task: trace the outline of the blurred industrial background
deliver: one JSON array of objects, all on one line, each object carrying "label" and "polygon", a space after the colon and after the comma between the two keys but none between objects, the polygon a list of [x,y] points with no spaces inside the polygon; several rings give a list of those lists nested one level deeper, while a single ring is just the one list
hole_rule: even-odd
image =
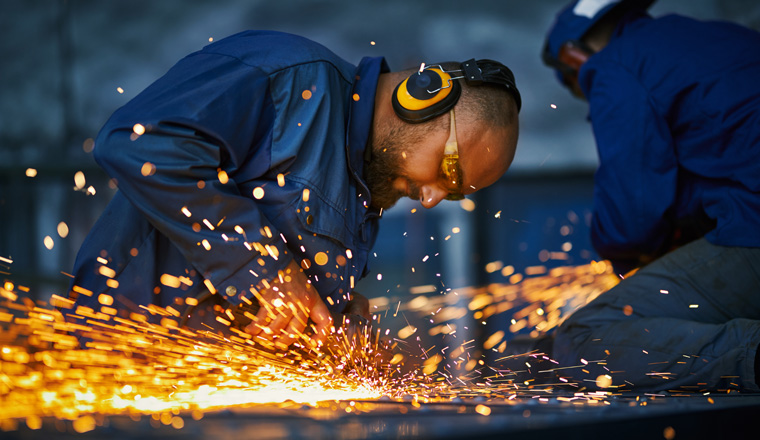
[{"label": "blurred industrial background", "polygon": [[[485,57],[500,60],[513,69],[523,98],[519,147],[512,169],[496,185],[478,193],[467,203],[445,202],[429,212],[413,201],[404,201],[385,214],[368,278],[360,282],[357,289],[372,298],[383,296],[402,301],[417,292],[444,292],[451,288],[510,282],[510,276],[557,266],[584,264],[596,258],[588,237],[592,182],[597,160],[585,104],[572,98],[539,59],[545,32],[566,0],[507,1],[379,0],[247,0],[191,1],[3,0],[0,12],[0,58],[0,271],[0,278],[28,287],[32,298],[43,299],[66,290],[77,249],[115,190],[91,157],[92,140],[109,115],[160,76],[180,58],[214,40],[247,29],[273,29],[299,34],[320,42],[354,64],[364,56],[385,56],[393,70],[427,62]],[[754,28],[760,28],[760,4],[754,0],[661,0],[650,9],[654,15],[675,12],[700,18],[735,21]]]}]

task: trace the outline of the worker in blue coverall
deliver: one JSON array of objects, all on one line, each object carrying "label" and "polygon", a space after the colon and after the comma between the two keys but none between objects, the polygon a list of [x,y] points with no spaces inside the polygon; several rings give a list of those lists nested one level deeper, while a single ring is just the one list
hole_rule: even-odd
[{"label": "worker in blue coverall", "polygon": [[[569,317],[556,332],[552,353],[563,366],[581,366],[564,370],[583,384],[652,390],[685,389],[760,391],[757,380],[760,337],[760,80],[760,34],[735,24],[715,21],[702,22],[672,14],[655,19],[646,12],[653,1],[580,1],[575,1],[559,13],[546,41],[543,57],[575,95],[586,99],[599,157],[594,186],[592,242],[600,256],[610,260],[624,280]],[[632,275],[624,276],[633,268],[641,268]]]},{"label": "worker in blue coverall", "polygon": [[358,66],[351,65],[322,46],[305,38],[276,32],[248,31],[220,40],[188,56],[110,117],[95,141],[94,157],[119,186],[117,193],[87,237],[76,259],[70,297],[93,312],[129,316],[138,313],[156,322],[167,316],[185,327],[217,331],[220,321],[283,349],[308,332],[316,344],[323,343],[337,315],[369,316],[368,301],[353,291],[354,283],[367,273],[368,254],[377,236],[379,217],[401,197],[409,196],[429,209],[445,199],[455,200],[495,182],[509,167],[516,148],[520,99],[511,70],[496,61],[482,60],[426,66],[403,72],[390,72],[383,58],[364,58]]}]

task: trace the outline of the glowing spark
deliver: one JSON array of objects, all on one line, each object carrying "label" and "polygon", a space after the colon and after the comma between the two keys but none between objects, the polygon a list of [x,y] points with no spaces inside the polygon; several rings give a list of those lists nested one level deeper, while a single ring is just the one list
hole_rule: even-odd
[{"label": "glowing spark", "polygon": [[609,388],[612,384],[612,377],[608,375],[599,375],[596,379],[596,383],[597,387],[602,388]]},{"label": "glowing spark", "polygon": [[141,174],[144,176],[151,176],[155,174],[156,170],[156,166],[150,162],[146,162],[142,165],[141,170]]},{"label": "glowing spark", "polygon": [[557,108],[556,104],[550,104],[550,106],[552,109],[556,109]]},{"label": "glowing spark", "polygon": [[142,125],[138,123],[133,126],[133,132],[137,135],[139,136],[144,134],[146,131],[145,127]]},{"label": "glowing spark", "polygon": [[66,238],[69,232],[69,228],[65,222],[60,222],[57,226],[57,231],[58,233],[61,238]]},{"label": "glowing spark", "polygon": [[489,350],[495,346],[503,340],[505,334],[504,332],[500,330],[491,335],[484,343],[483,346],[484,349]]},{"label": "glowing spark", "polygon": [[437,289],[435,285],[422,285],[420,286],[416,286],[412,287],[409,289],[410,293],[415,295],[427,293],[432,293],[437,291]]},{"label": "glowing spark", "polygon": [[100,266],[98,269],[98,273],[109,278],[113,278],[116,274],[115,270],[106,266]]},{"label": "glowing spark", "polygon": [[210,280],[206,279],[205,278],[204,283],[209,290],[212,294],[217,292],[216,288],[213,285]]},{"label": "glowing spark", "polygon": [[25,174],[28,177],[32,177],[30,178],[36,177],[37,173],[37,170],[33,168],[27,168]]},{"label": "glowing spark", "polygon": [[[370,300],[374,323],[381,317],[397,316],[405,320],[393,341],[404,353],[393,352],[385,363],[375,364],[376,346],[369,342],[371,334],[359,332],[357,342],[340,330],[329,335],[332,342],[318,350],[309,349],[309,336],[303,334],[291,350],[274,353],[275,345],[265,345],[238,328],[231,310],[220,311],[218,322],[229,326],[228,335],[178,328],[183,305],[198,305],[196,297],[163,308],[153,305],[141,307],[143,314],[120,315],[112,305],[118,301],[116,294],[97,293],[98,309],[83,308],[67,298],[54,295],[44,309],[13,292],[27,290],[6,280],[0,292],[4,299],[17,302],[10,311],[0,302],[0,328],[4,335],[19,335],[18,343],[6,337],[0,350],[4,378],[0,383],[5,404],[0,407],[0,427],[7,430],[25,422],[31,428],[40,426],[44,417],[66,420],[73,432],[88,432],[102,425],[103,416],[151,414],[154,422],[180,429],[190,417],[198,421],[206,411],[255,404],[310,404],[325,412],[362,413],[375,407],[371,400],[386,396],[393,400],[412,395],[410,406],[418,409],[423,404],[476,397],[488,399],[468,408],[485,417],[492,413],[489,401],[510,403],[518,397],[530,397],[547,404],[552,396],[535,394],[541,385],[500,370],[497,375],[484,376],[493,370],[478,353],[483,349],[475,340],[458,341],[457,324],[471,309],[481,324],[493,315],[512,312],[511,322],[533,332],[545,332],[556,326],[564,314],[619,282],[606,261],[573,268],[554,268],[544,276],[526,277],[519,285],[493,284],[480,288],[442,289],[455,295],[439,294],[440,286],[430,284],[409,289],[416,297],[405,303],[384,297]],[[608,393],[575,393],[572,398],[562,396],[561,402],[605,404]],[[507,330],[502,329],[487,338],[491,350],[505,352]],[[453,343],[444,347],[423,347],[421,337],[427,334],[443,336]],[[190,278],[163,274],[160,286],[182,287]],[[92,292],[74,285],[71,291],[92,297]],[[270,302],[273,306],[290,305],[288,297]],[[534,366],[543,358],[533,355],[523,363]],[[114,271],[103,265],[101,275],[114,276]],[[391,334],[391,328],[377,329],[376,336]],[[84,336],[88,344],[81,348],[75,334]],[[520,300],[530,306],[513,308],[512,302]],[[210,280],[203,280],[210,292],[217,293]],[[414,315],[422,318],[423,327],[412,320]],[[109,262],[106,256],[97,259],[101,264]],[[568,385],[568,379],[561,377],[557,381]],[[25,319],[13,318],[26,311]],[[279,282],[288,280],[281,272]]]},{"label": "glowing spark", "polygon": [[162,274],[160,277],[160,283],[163,285],[174,288],[179,288],[181,284],[179,278],[168,274]]},{"label": "glowing spark", "polygon": [[492,273],[500,270],[504,267],[503,262],[499,261],[495,261],[487,264],[486,263],[485,270],[488,273]]},{"label": "glowing spark", "polygon": [[400,339],[406,339],[417,331],[417,328],[413,326],[409,325],[399,330],[398,335]]},{"label": "glowing spark", "polygon": [[504,266],[503,270],[502,268],[501,270],[501,274],[506,277],[507,277],[515,273],[515,267],[510,265],[511,266]]},{"label": "glowing spark", "polygon": [[54,246],[54,242],[52,238],[49,236],[45,236],[43,241],[44,245],[48,250],[52,250]]},{"label": "glowing spark", "polygon": [[84,187],[86,183],[84,173],[80,171],[76,172],[74,177],[75,187],[76,190],[80,190]]},{"label": "glowing spark", "polygon": [[322,252],[318,252],[314,257],[314,261],[317,265],[322,266],[323,266],[328,263],[328,257],[326,253]]},{"label": "glowing spark", "polygon": [[218,173],[218,180],[223,184],[227,184],[229,180],[228,174],[223,170],[219,170]]},{"label": "glowing spark", "polygon": [[117,87],[117,91],[119,94],[123,94],[124,93],[124,89],[121,87]]},{"label": "glowing spark", "polygon": [[253,197],[258,200],[263,198],[265,193],[263,188],[259,187],[255,187],[253,191]]}]

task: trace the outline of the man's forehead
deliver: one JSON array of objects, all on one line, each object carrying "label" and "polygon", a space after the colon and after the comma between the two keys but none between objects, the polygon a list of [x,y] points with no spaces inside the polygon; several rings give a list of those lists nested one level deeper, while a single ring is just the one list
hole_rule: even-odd
[{"label": "man's forehead", "polygon": [[467,193],[477,190],[492,184],[500,178],[506,171],[511,162],[512,156],[509,145],[510,141],[510,136],[507,128],[497,129],[480,124],[472,127],[459,143],[460,153],[460,161],[464,175],[463,184]]}]

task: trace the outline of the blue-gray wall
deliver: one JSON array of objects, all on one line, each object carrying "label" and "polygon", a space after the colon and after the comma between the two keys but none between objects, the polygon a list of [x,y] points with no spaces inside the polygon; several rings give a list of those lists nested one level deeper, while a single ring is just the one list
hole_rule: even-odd
[{"label": "blue-gray wall", "polygon": [[[512,170],[499,184],[475,197],[475,211],[465,211],[452,201],[428,212],[412,202],[404,202],[386,213],[371,278],[360,283],[360,288],[371,296],[386,294],[402,295],[413,285],[463,286],[503,280],[499,272],[487,274],[484,264],[498,260],[519,270],[532,264],[579,264],[595,257],[588,244],[587,225],[592,172],[596,165],[596,156],[583,102],[573,100],[538,59],[544,33],[565,0],[374,1],[258,0],[186,1],[4,0],[0,12],[0,97],[0,256],[13,261],[12,265],[0,261],[0,278],[32,287],[32,294],[41,298],[62,290],[79,244],[113,193],[88,151],[88,143],[111,112],[137,94],[183,56],[214,40],[248,28],[285,30],[314,39],[355,64],[365,55],[384,55],[394,69],[439,60],[493,57],[512,67],[524,99],[519,147]],[[758,28],[760,8],[755,0],[662,0],[651,9],[655,15],[675,11],[700,18],[728,19]],[[567,242],[573,243],[566,260],[544,261],[541,251],[558,251]],[[74,189],[74,174],[81,170],[97,194]],[[67,222],[71,232],[63,239],[55,231],[59,222]],[[44,237],[54,238],[53,249],[44,247]],[[36,177],[26,177],[27,168],[37,169]],[[460,227],[460,234],[450,234],[454,226]]]}]

